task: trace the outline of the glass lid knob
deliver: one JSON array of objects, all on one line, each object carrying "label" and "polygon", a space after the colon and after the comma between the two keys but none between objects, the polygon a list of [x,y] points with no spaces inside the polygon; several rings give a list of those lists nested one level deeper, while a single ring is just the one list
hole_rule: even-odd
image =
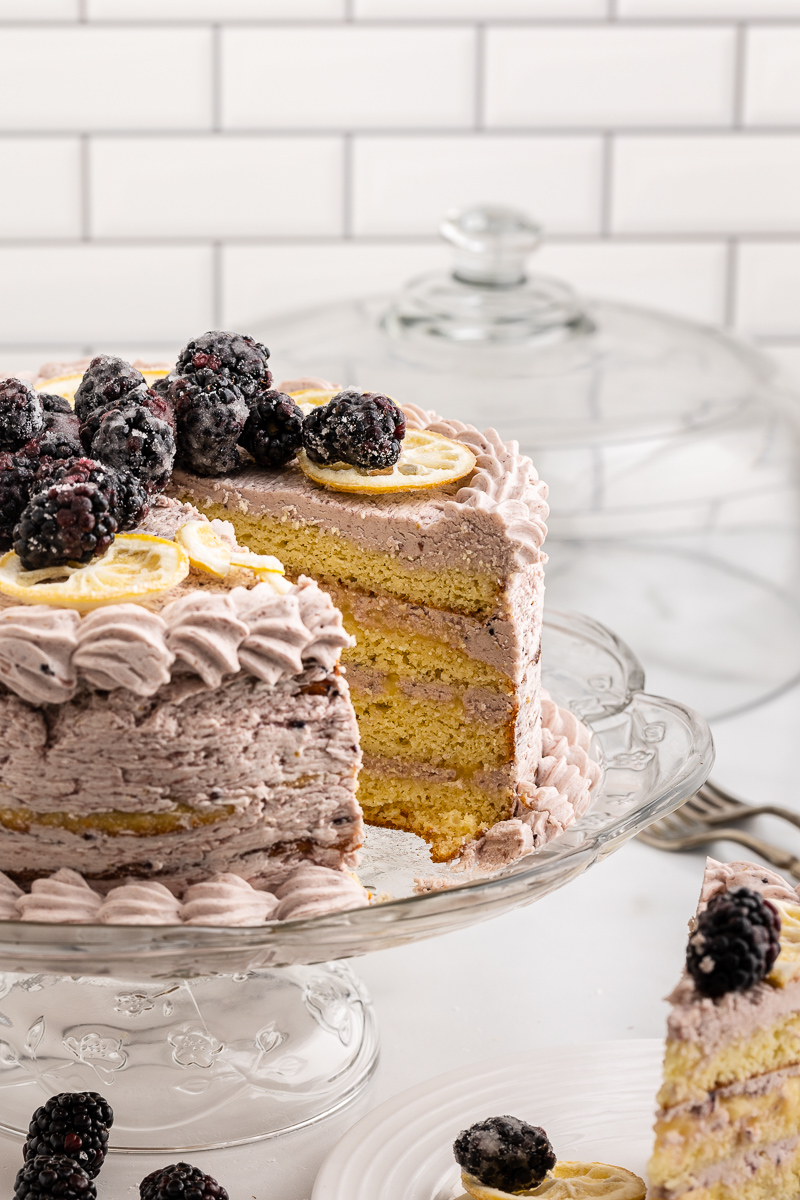
[{"label": "glass lid knob", "polygon": [[542,228],[521,212],[507,207],[488,205],[448,212],[440,223],[440,234],[457,250],[452,276],[464,282],[498,286],[513,286],[524,282],[526,277],[525,260],[540,245],[542,238]]}]

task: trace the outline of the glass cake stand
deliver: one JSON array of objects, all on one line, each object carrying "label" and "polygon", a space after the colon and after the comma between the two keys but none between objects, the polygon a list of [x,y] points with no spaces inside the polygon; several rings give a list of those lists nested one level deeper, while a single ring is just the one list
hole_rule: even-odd
[{"label": "glass cake stand", "polygon": [[[343,959],[458,929],[540,898],[572,880],[656,819],[672,811],[707,778],[713,762],[712,738],[704,719],[677,702],[644,693],[643,669],[628,648],[604,627],[585,616],[551,613],[545,621],[543,679],[555,699],[578,714],[592,728],[594,752],[604,768],[603,781],[588,812],[570,829],[541,850],[494,874],[459,874],[431,862],[426,847],[414,835],[369,828],[359,876],[376,893],[393,897],[368,908],[253,928],[126,927],[0,922],[0,1128],[23,1134],[33,1109],[60,1090],[102,1091],[116,1111],[111,1146],[120,1151],[187,1150],[240,1144],[298,1129],[343,1107],[363,1088],[377,1061],[378,1038],[369,998]],[[415,881],[422,877],[431,890],[415,895]]]}]

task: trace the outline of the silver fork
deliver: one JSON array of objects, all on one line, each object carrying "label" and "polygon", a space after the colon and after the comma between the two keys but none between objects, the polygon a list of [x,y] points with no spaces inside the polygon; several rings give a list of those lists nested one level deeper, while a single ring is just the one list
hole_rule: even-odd
[{"label": "silver fork", "polygon": [[761,814],[782,817],[800,829],[800,815],[779,806],[769,805],[753,806],[737,799],[715,784],[707,783],[675,812],[655,823],[638,835],[641,840],[657,849],[674,852],[692,850],[717,840],[726,840],[744,846],[759,855],[772,865],[786,871],[796,879],[800,879],[800,860],[792,853],[726,823]]}]

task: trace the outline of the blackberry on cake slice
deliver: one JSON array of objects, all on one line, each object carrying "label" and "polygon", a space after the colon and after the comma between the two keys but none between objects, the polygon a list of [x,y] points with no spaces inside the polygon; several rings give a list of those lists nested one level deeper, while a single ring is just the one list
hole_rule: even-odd
[{"label": "blackberry on cake slice", "polygon": [[143,375],[123,359],[106,355],[101,355],[92,359],[75,393],[75,412],[81,424],[85,423],[94,412],[118,401],[137,388],[146,387],[146,383]]},{"label": "blackberry on cake slice", "polygon": [[38,434],[44,423],[44,411],[38,394],[25,382],[15,378],[8,378],[0,381],[0,450],[16,451]]},{"label": "blackberry on cake slice", "polygon": [[250,413],[250,407],[242,392],[226,371],[198,368],[190,376],[177,378],[170,387],[170,397],[174,403],[178,432],[177,458],[183,465],[201,475],[223,474],[236,469],[241,461],[237,446],[241,439]]},{"label": "blackberry on cake slice", "polygon": [[283,467],[294,458],[303,441],[303,413],[290,395],[274,390],[266,390],[255,397],[239,443],[249,452],[257,464],[271,468]]},{"label": "blackberry on cake slice", "polygon": [[82,438],[87,454],[114,468],[127,469],[140,480],[151,494],[163,491],[170,479],[176,452],[175,437],[168,423],[154,415],[148,406],[138,403],[135,392],[112,407],[102,410],[82,427]]},{"label": "blackberry on cake slice", "polygon": [[368,470],[381,470],[392,467],[400,458],[401,444],[406,432],[406,421],[402,410],[387,395],[350,389],[341,392],[325,404],[314,408],[305,418],[303,428],[303,446],[311,461],[325,464],[344,462]]},{"label": "blackberry on cake slice", "polygon": [[759,893],[745,886],[714,897],[698,918],[687,947],[687,969],[701,995],[714,998],[733,992],[743,992],[753,987],[767,976],[779,954],[781,921],[777,909]]},{"label": "blackberry on cake slice", "polygon": [[14,1193],[14,1200],[96,1200],[96,1189],[92,1180],[84,1169],[67,1155],[41,1154],[24,1162],[16,1177]]},{"label": "blackberry on cake slice", "polygon": [[66,1092],[52,1097],[36,1110],[32,1116],[24,1149],[24,1157],[27,1162],[39,1155],[65,1155],[85,1170],[89,1178],[95,1178],[103,1165],[107,1151],[109,1132],[113,1124],[113,1110],[103,1096],[95,1092]]},{"label": "blackberry on cake slice", "polygon": [[228,1192],[215,1179],[198,1168],[182,1161],[165,1167],[156,1169],[142,1180],[139,1187],[140,1200],[228,1200]]},{"label": "blackberry on cake slice", "polygon": [[34,495],[25,508],[15,529],[13,547],[25,571],[74,563],[87,563],[97,555],[101,554],[112,544],[117,528],[117,522],[112,511],[108,492],[98,484],[87,482],[64,482]]},{"label": "blackberry on cake slice", "polygon": [[130,471],[125,468],[113,468],[89,457],[74,457],[63,462],[47,460],[41,464],[37,473],[36,492],[54,485],[67,482],[89,482],[98,484],[106,493],[112,513],[117,521],[117,532],[126,532],[137,528],[147,516],[149,511],[149,494],[144,484]]},{"label": "blackberry on cake slice", "polygon": [[270,355],[269,350],[249,336],[225,331],[210,331],[189,342],[179,354],[176,365],[176,375],[188,378],[207,372],[226,375],[239,389],[246,399],[251,400],[260,392],[271,387],[272,375],[267,365]]}]

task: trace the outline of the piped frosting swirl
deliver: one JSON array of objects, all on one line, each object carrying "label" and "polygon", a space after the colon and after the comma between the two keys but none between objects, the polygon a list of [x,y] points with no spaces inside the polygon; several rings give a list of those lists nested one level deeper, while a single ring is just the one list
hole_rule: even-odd
[{"label": "piped frosting swirl", "polygon": [[20,919],[20,912],[16,902],[25,893],[5,874],[0,871],[0,920],[15,921]]},{"label": "piped frosting swirl", "polygon": [[180,902],[174,894],[157,881],[142,880],[130,882],[109,890],[98,911],[96,920],[104,924],[131,925],[165,925],[181,923]]},{"label": "piped frosting swirl", "polygon": [[161,617],[135,604],[119,604],[98,609],[83,618],[78,631],[78,644],[72,658],[72,666],[88,684],[99,690],[112,690],[121,686],[141,696],[150,696],[170,680],[170,669],[175,657],[167,643],[168,626]]},{"label": "piped frosting swirl", "polygon": [[279,920],[293,920],[314,917],[322,914],[367,906],[369,902],[367,894],[362,886],[348,874],[311,863],[298,868],[275,892],[280,902],[274,917]]},{"label": "piped frosting swirl", "polygon": [[279,904],[278,899],[272,893],[255,889],[245,880],[235,874],[223,873],[202,882],[191,885],[185,892],[181,909],[181,919],[186,925],[231,927],[259,926],[272,919]]},{"label": "piped frosting swirl", "polygon": [[34,881],[29,894],[20,895],[16,903],[22,922],[70,923],[96,923],[102,898],[88,885],[80,874],[68,868],[62,868],[49,877]]},{"label": "piped frosting swirl", "polygon": [[25,700],[33,704],[64,703],[73,698],[78,682],[73,658],[77,647],[80,618],[76,612],[65,609],[55,609],[45,605],[11,607],[0,612],[0,675],[6,687]]}]

